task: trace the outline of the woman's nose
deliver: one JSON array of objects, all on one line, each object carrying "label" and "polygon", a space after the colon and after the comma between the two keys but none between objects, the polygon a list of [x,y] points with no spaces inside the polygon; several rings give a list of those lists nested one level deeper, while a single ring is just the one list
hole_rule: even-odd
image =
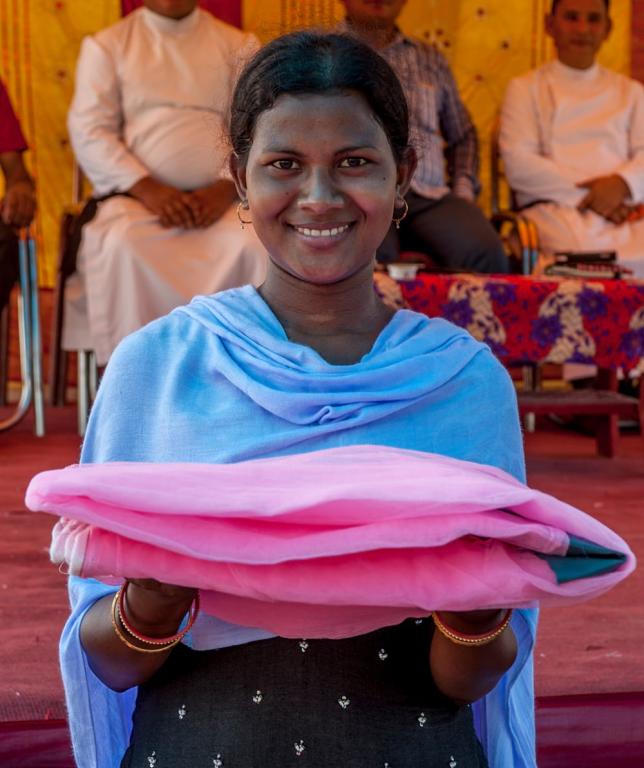
[{"label": "woman's nose", "polygon": [[344,202],[343,197],[328,170],[324,169],[312,169],[309,173],[298,200],[298,204],[301,208],[310,210],[316,212],[323,212],[329,209],[341,207]]}]

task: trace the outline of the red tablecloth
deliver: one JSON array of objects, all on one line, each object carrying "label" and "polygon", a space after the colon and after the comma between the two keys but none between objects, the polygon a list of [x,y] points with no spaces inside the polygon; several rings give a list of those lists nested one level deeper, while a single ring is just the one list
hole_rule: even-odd
[{"label": "red tablecloth", "polygon": [[382,273],[376,276],[377,289],[386,299],[431,316],[441,316],[468,330],[478,339],[487,343],[505,364],[541,362],[564,363],[569,362],[594,364],[602,368],[621,368],[625,371],[638,370],[644,373],[644,282],[611,280],[549,279],[514,276],[420,274],[415,280],[396,283]]}]

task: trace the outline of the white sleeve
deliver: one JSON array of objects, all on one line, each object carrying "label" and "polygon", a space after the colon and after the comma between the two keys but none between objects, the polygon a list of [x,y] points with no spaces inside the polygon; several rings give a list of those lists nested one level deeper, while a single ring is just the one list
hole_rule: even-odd
[{"label": "white sleeve", "polygon": [[638,204],[644,203],[644,88],[640,83],[635,84],[636,92],[629,128],[629,143],[630,159],[615,171],[627,182],[631,192],[631,199],[633,203]]},{"label": "white sleeve", "polygon": [[68,127],[71,143],[78,162],[93,186],[96,194],[104,194],[114,191],[125,191],[142,178],[149,174],[148,169],[128,150],[123,141],[123,120],[119,82],[113,60],[107,51],[92,37],[86,37],[83,41],[77,65],[75,90],[68,116]]},{"label": "white sleeve", "polygon": [[546,200],[569,206],[576,206],[584,196],[585,190],[576,187],[574,181],[551,159],[542,154],[539,126],[540,117],[537,104],[532,95],[529,83],[522,79],[515,79],[510,82],[506,91],[501,113],[500,132],[500,149],[504,165],[505,174],[509,184],[516,194],[521,204],[539,200]]}]

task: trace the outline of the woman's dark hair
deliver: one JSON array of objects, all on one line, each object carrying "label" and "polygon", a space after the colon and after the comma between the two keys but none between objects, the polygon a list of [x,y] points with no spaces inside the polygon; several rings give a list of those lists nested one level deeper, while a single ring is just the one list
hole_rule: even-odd
[{"label": "woman's dark hair", "polygon": [[[551,10],[550,12],[551,14],[555,14],[558,6],[561,0],[552,0]],[[610,0],[604,0],[604,1],[607,13],[610,9]]]},{"label": "woman's dark hair", "polygon": [[230,136],[234,152],[244,164],[252,143],[254,131],[259,115],[272,107],[281,94],[312,94],[353,91],[363,96],[387,136],[396,160],[401,162],[409,145],[409,119],[406,98],[397,77],[388,63],[366,44],[349,35],[300,31],[281,36],[262,48],[245,67],[236,85],[231,105]]}]

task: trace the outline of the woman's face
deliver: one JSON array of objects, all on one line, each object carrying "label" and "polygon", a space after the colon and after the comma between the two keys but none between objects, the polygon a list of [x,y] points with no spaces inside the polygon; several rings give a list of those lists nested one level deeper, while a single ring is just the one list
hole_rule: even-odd
[{"label": "woman's face", "polygon": [[302,280],[318,284],[338,282],[349,277],[370,264],[391,223],[398,185],[401,195],[406,191],[416,162],[412,154],[407,162],[397,165],[386,135],[365,100],[357,93],[281,95],[271,109],[261,113],[256,124],[252,146],[245,167],[232,167],[240,195],[248,199],[250,211],[244,216],[250,218],[274,265]]}]

